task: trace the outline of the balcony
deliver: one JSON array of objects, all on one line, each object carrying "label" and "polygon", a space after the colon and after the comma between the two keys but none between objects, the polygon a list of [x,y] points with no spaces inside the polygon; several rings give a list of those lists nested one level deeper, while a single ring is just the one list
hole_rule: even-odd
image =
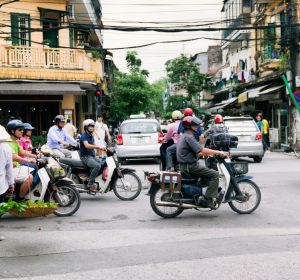
[{"label": "balcony", "polygon": [[227,26],[227,28],[231,28],[233,29],[225,30],[222,33],[222,38],[225,39],[229,37],[232,33],[236,31],[236,28],[247,25],[250,25],[251,23],[251,17],[248,15],[250,14],[241,14],[240,16],[233,20],[231,24]]},{"label": "balcony", "polygon": [[98,62],[88,57],[84,50],[76,50],[57,48],[44,48],[21,46],[0,46],[0,78],[27,79],[65,80],[89,80],[93,81],[97,80],[97,76],[101,75],[100,70],[101,63],[100,60]]}]

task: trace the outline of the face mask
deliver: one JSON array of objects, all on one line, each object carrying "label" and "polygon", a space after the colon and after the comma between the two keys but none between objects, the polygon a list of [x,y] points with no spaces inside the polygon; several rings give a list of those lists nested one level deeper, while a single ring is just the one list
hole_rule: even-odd
[{"label": "face mask", "polygon": [[94,132],[95,128],[91,126],[90,127],[89,125],[87,130],[90,132]]}]

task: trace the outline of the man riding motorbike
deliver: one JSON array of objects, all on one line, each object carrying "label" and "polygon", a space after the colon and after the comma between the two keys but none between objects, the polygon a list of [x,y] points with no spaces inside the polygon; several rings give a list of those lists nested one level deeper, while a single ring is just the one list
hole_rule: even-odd
[{"label": "man riding motorbike", "polygon": [[83,163],[91,169],[89,180],[87,186],[90,192],[96,192],[97,190],[96,186],[95,185],[95,179],[99,173],[101,168],[104,163],[103,159],[100,159],[96,158],[95,154],[95,150],[102,151],[106,151],[106,148],[95,145],[94,133],[95,131],[95,123],[92,119],[88,119],[83,122],[84,131],[85,131],[80,138],[80,157]]},{"label": "man riding motorbike", "polygon": [[71,158],[71,152],[67,149],[63,148],[72,145],[77,145],[77,142],[64,131],[63,128],[65,124],[66,121],[63,115],[57,115],[54,120],[55,125],[54,125],[50,128],[48,133],[47,136],[47,145],[51,150],[52,148],[53,154],[57,157],[64,157]]},{"label": "man riding motorbike", "polygon": [[207,187],[205,195],[198,200],[198,205],[207,208],[215,209],[215,203],[218,195],[219,175],[218,171],[213,170],[201,165],[198,161],[198,155],[208,156],[212,156],[217,155],[223,157],[228,157],[229,153],[227,152],[219,151],[206,148],[202,145],[196,140],[194,135],[197,129],[201,122],[198,118],[189,116],[184,118],[183,121],[184,133],[177,143],[177,160],[179,163],[181,172],[190,174],[194,177],[203,179],[204,183]]},{"label": "man riding motorbike", "polygon": [[24,129],[24,125],[22,121],[18,120],[11,120],[7,125],[6,129],[10,136],[12,141],[8,142],[12,152],[13,166],[14,166],[13,170],[15,182],[16,181],[21,184],[19,192],[17,196],[20,201],[24,200],[25,196],[28,191],[31,184],[33,180],[33,176],[29,173],[34,170],[29,166],[23,166],[29,164],[36,163],[36,156],[29,152],[24,150],[19,144],[17,140],[21,138]]}]

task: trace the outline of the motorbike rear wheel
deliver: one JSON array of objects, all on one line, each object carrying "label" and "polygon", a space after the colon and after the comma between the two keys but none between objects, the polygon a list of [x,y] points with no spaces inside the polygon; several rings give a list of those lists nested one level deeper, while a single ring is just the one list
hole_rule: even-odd
[{"label": "motorbike rear wheel", "polygon": [[123,174],[123,177],[119,177],[116,181],[113,188],[114,194],[121,200],[128,201],[133,200],[138,197],[141,192],[142,188],[142,184],[140,178],[133,172],[130,172]]},{"label": "motorbike rear wheel", "polygon": [[249,214],[256,210],[259,205],[261,201],[261,193],[259,187],[252,181],[248,179],[244,179],[237,183],[242,194],[242,197],[238,196],[234,191],[232,194],[232,201],[228,203],[232,210],[240,214]]},{"label": "motorbike rear wheel", "polygon": [[181,214],[184,210],[185,209],[177,207],[159,206],[158,207],[157,202],[161,201],[161,199],[164,194],[160,188],[159,188],[150,195],[150,203],[151,207],[155,213],[161,217],[166,218],[174,218]]},{"label": "motorbike rear wheel", "polygon": [[60,185],[62,186],[57,186],[55,191],[50,192],[48,189],[45,197],[45,201],[54,202],[58,204],[58,208],[54,211],[55,216],[63,217],[70,216],[77,212],[81,204],[81,200],[79,192],[76,190],[75,186],[71,185]]}]

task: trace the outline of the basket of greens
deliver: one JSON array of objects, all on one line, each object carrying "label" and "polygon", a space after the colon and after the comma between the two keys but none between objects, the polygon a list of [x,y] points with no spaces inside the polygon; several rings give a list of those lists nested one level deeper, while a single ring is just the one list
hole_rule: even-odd
[{"label": "basket of greens", "polygon": [[2,203],[0,203],[0,216],[8,212],[13,215],[18,217],[25,218],[29,218],[46,216],[52,214],[57,208],[57,203],[44,202],[40,201],[34,202],[30,200],[27,201],[23,203],[21,203],[14,201],[10,200],[10,201]]}]

